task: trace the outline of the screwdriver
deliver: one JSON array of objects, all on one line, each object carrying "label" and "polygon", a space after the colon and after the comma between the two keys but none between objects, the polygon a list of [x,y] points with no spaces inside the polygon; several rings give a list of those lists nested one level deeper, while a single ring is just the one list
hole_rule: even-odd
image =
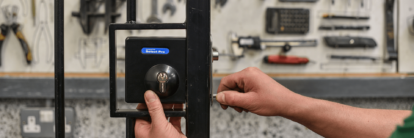
[{"label": "screwdriver", "polygon": [[305,64],[309,63],[309,59],[305,57],[290,56],[282,55],[268,55],[263,58],[263,60],[265,63],[274,64],[290,64],[294,65]]},{"label": "screwdriver", "polygon": [[270,40],[262,39],[259,37],[253,37],[250,36],[246,37],[239,37],[236,43],[238,43],[239,47],[244,48],[260,50],[264,50],[267,47],[283,47],[287,45],[291,46],[292,47],[313,47],[317,45],[317,41],[316,39],[308,40]]}]

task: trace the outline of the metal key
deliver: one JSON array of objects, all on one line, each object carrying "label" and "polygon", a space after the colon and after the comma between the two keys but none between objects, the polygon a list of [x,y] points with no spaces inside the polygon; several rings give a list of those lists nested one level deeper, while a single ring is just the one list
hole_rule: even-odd
[{"label": "metal key", "polygon": [[168,81],[168,77],[167,73],[163,72],[161,72],[157,75],[157,79],[159,83],[159,90],[161,93],[165,93],[166,91],[166,82]]}]

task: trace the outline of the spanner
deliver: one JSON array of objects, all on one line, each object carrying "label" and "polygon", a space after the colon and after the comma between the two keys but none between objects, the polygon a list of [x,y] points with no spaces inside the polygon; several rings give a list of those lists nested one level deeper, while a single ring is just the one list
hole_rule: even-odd
[{"label": "spanner", "polygon": [[176,7],[173,2],[173,0],[167,0],[167,1],[163,6],[162,10],[164,14],[168,11],[166,10],[170,10],[171,14],[170,13],[171,16],[174,15],[175,11],[176,11]]},{"label": "spanner", "polygon": [[158,18],[157,8],[158,4],[158,0],[152,0],[151,3],[151,8],[152,6],[151,10],[151,14],[150,17],[147,18],[147,22],[150,23],[160,23],[162,22],[161,19]]}]

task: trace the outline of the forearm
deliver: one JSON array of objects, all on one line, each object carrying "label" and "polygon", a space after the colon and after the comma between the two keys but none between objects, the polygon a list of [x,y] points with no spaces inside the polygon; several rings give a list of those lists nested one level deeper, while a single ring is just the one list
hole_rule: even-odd
[{"label": "forearm", "polygon": [[351,137],[356,138],[368,138],[366,137],[384,138],[389,137],[395,129],[397,124],[402,124],[404,119],[410,115],[412,111],[404,110],[392,110],[370,109],[357,108],[341,104],[328,101],[315,99],[301,96],[300,101],[289,109],[289,111],[282,115],[287,118],[302,124],[317,133],[328,138],[334,137],[335,138],[347,138]]}]

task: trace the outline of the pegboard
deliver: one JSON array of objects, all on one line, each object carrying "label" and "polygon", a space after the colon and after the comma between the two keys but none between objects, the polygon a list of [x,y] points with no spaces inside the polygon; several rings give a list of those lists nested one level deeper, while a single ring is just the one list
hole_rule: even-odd
[{"label": "pegboard", "polygon": [[[334,6],[331,0],[320,0],[315,3],[298,3],[280,2],[275,0],[253,1],[237,1],[229,1],[227,5],[220,10],[212,10],[212,36],[214,46],[217,46],[220,52],[229,52],[228,37],[229,32],[235,32],[240,36],[259,36],[263,39],[285,40],[300,39],[317,39],[318,43],[317,47],[308,47],[294,48],[286,54],[307,57],[311,60],[311,63],[304,65],[272,65],[263,63],[262,60],[265,55],[273,55],[278,54],[281,48],[268,48],[263,51],[248,51],[243,58],[233,61],[229,58],[220,58],[219,62],[215,62],[213,67],[217,73],[230,73],[238,71],[250,66],[255,66],[267,73],[363,73],[396,72],[395,63],[387,64],[380,62],[374,64],[370,61],[354,61],[350,60],[340,61],[332,61],[327,57],[333,54],[340,55],[349,55],[370,56],[379,58],[383,58],[384,54],[384,0],[335,0]],[[264,19],[266,7],[297,8],[301,8],[310,9],[310,25],[309,32],[304,35],[277,35],[267,34],[264,29],[265,19]],[[354,48],[352,49],[336,49],[328,47],[323,40],[323,36],[353,36],[370,37],[374,39],[378,46],[373,49]],[[319,25],[330,25],[328,24],[345,25],[369,25],[370,29],[366,31],[332,31],[318,30]],[[342,20],[330,20],[322,19],[322,13],[331,13],[347,15],[361,15],[359,16],[369,15],[370,19],[366,21]],[[365,2],[365,7],[360,6],[360,2]],[[216,33],[219,31],[223,33]]]},{"label": "pegboard", "polygon": [[[213,46],[221,53],[227,54],[231,53],[229,34],[234,33],[240,36],[259,36],[264,39],[284,40],[299,39],[317,39],[319,44],[315,47],[294,48],[286,54],[310,58],[311,63],[304,65],[270,65],[262,62],[263,56],[278,54],[281,48],[268,48],[262,51],[247,51],[245,57],[235,60],[228,57],[220,57],[220,60],[213,63],[213,69],[215,73],[233,73],[250,66],[258,67],[267,73],[379,73],[383,72],[390,73],[396,72],[396,62],[390,63],[363,61],[332,61],[327,57],[332,54],[369,56],[383,58],[385,50],[384,13],[384,0],[336,0],[333,6],[331,0],[320,0],[315,3],[300,3],[280,2],[276,0],[228,0],[224,6],[215,5],[215,0],[211,0],[211,30]],[[31,0],[0,0],[0,7],[14,5],[18,7],[18,17],[17,22],[21,24],[23,32],[33,52],[33,62],[30,66],[26,64],[19,42],[11,32],[3,43],[1,72],[53,72],[54,68],[53,46],[54,42],[53,34],[54,30],[53,23],[53,0],[36,0],[36,17],[32,18]],[[103,19],[97,21],[90,35],[85,35],[82,31],[78,18],[72,16],[71,12],[79,12],[80,0],[65,1],[65,41],[65,72],[92,73],[109,73],[108,35],[104,31],[105,24]],[[269,7],[294,8],[304,8],[310,10],[310,28],[308,33],[304,35],[274,35],[265,33],[265,10]],[[378,46],[373,49],[334,49],[326,46],[323,40],[324,36],[360,36],[373,38]],[[185,30],[136,30],[132,31],[116,31],[118,58],[123,58],[125,38],[129,36],[185,36]],[[162,7],[169,0],[158,0],[158,15],[163,23],[174,23],[185,22],[185,1],[174,0],[173,2],[177,9],[174,15],[162,12]],[[366,31],[327,31],[317,30],[320,25],[339,24],[347,25],[369,25],[370,29]],[[326,12],[354,15],[369,15],[370,19],[366,21],[341,20],[337,21],[325,21],[321,16]],[[151,0],[137,0],[137,22],[145,23],[150,14],[151,8]],[[401,40],[408,43],[405,39],[399,39],[401,58],[399,66],[403,72],[411,66],[405,66],[410,56],[414,56],[414,52],[403,55],[401,51],[405,45]],[[122,14],[115,21],[121,23],[126,22],[126,2],[116,11]],[[123,72],[124,62],[118,60],[118,72]],[[399,38],[409,37],[407,34],[399,34]],[[0,14],[0,23],[4,22],[3,14]],[[399,18],[399,24],[408,19]],[[104,13],[104,5],[98,11]],[[359,6],[361,2],[365,3],[364,7]]]},{"label": "pegboard", "polygon": [[400,72],[409,73],[414,73],[414,60],[413,62],[414,56],[414,28],[413,24],[414,20],[414,1],[410,0],[400,0],[398,5],[399,13],[398,34],[399,56],[399,70]]}]

